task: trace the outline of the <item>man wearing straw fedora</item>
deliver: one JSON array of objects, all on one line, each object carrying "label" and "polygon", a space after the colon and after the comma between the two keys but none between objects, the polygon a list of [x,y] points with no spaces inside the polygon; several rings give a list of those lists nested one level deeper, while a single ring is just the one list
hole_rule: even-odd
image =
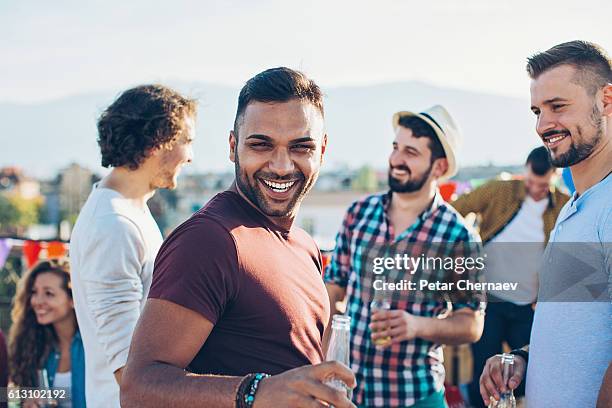
[{"label": "man wearing straw fedora", "polygon": [[[389,310],[373,307],[371,303],[381,292],[380,281],[372,276],[378,272],[368,266],[371,254],[384,252],[388,262],[390,247],[396,253],[416,243],[426,250],[436,245],[466,243],[480,243],[479,237],[471,231],[459,214],[440,197],[438,182],[453,176],[457,171],[456,153],[461,137],[456,123],[444,107],[434,106],[421,113],[399,112],[393,116],[392,123],[395,134],[389,159],[389,192],[373,195],[353,203],[348,210],[336,239],[336,246],[325,275],[333,316],[338,301],[347,300],[346,312],[351,318],[351,363],[358,384],[354,391],[354,401],[358,406],[377,407],[445,407],[442,344],[459,344],[477,341],[481,334],[483,325],[481,303],[475,296],[449,304],[436,296],[434,300],[412,290],[398,292],[388,286],[381,291],[394,291],[393,295],[383,294]],[[423,270],[414,275],[431,283],[436,276],[434,270]]]}]

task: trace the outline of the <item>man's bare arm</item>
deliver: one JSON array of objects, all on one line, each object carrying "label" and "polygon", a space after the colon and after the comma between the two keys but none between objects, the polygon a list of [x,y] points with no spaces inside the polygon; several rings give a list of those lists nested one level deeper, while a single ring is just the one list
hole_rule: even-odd
[{"label": "man's bare arm", "polygon": [[118,369],[113,373],[116,381],[119,386],[121,385],[121,381],[123,370],[124,367],[122,367]]},{"label": "man's bare arm", "polygon": [[330,319],[324,333],[322,344],[324,354],[326,354],[331,334],[331,322],[333,318],[334,314],[338,314],[337,306],[336,304],[344,300],[346,295],[346,288],[340,286],[336,284],[330,283],[326,283],[326,287],[328,295],[330,302]]},{"label": "man's bare arm", "polygon": [[[127,407],[188,406],[212,406],[220,408],[234,408],[235,396],[242,377],[202,375],[191,374],[183,370],[193,359],[212,331],[214,325],[198,313],[168,301],[156,299],[149,299],[142,314],[132,340],[128,362],[124,369],[121,384],[121,405]],[[297,368],[261,381],[254,408],[271,406],[284,407],[302,407],[311,406],[319,400],[332,404],[339,408],[353,407],[344,394],[323,384],[324,379],[333,376],[342,380],[352,388],[356,384],[352,371],[338,363],[330,362],[317,365]]]},{"label": "man's bare arm", "polygon": [[596,407],[599,408],[608,408],[612,406],[612,361],[611,361],[605,374],[600,389]]},{"label": "man's bare arm", "polygon": [[437,318],[432,318],[429,324],[424,325],[421,338],[432,341],[439,344],[455,345],[475,342],[479,340],[482,334],[484,323],[484,316],[482,312],[473,310],[469,308],[464,308],[451,312],[450,316],[441,319]]},{"label": "man's bare arm", "polygon": [[127,364],[124,368],[121,383],[121,406],[131,407],[168,406],[209,406],[233,408],[235,392],[241,377],[220,377],[191,375],[184,369],[193,359],[208,337],[213,328],[213,324],[197,312],[164,300],[148,299],[133,337]]}]

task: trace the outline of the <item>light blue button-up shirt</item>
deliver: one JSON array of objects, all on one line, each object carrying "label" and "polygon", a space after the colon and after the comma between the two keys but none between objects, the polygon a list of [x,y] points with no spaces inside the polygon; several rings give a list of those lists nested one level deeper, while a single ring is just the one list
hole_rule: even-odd
[{"label": "light blue button-up shirt", "polygon": [[561,211],[544,255],[544,260],[540,275],[540,286],[531,337],[530,354],[527,375],[526,403],[529,408],[541,407],[570,408],[595,407],[604,374],[612,358],[612,175],[608,175],[605,179],[590,188],[578,197],[574,195]]}]

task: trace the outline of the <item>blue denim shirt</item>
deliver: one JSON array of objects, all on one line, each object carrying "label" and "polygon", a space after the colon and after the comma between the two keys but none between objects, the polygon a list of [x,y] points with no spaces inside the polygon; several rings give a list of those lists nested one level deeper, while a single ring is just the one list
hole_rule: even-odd
[{"label": "blue denim shirt", "polygon": [[[83,344],[81,338],[80,332],[77,330],[73,338],[71,345],[71,396],[73,408],[86,408],[85,395],[85,360]],[[50,353],[45,365],[48,377],[49,385],[53,387],[55,376],[59,362],[60,354],[54,347]]]}]

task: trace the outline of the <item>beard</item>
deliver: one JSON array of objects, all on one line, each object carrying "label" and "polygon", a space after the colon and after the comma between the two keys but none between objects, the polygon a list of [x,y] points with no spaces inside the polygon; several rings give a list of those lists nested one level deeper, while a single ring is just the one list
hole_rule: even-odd
[{"label": "beard", "polygon": [[412,176],[412,172],[408,167],[404,166],[390,166],[388,177],[388,181],[389,187],[392,192],[401,193],[409,193],[418,191],[422,189],[425,183],[429,177],[431,173],[433,165],[431,161],[429,167],[418,177],[411,178],[407,181],[403,182],[392,176],[391,171],[395,168],[406,171]]},{"label": "beard", "polygon": [[[246,172],[241,169],[238,156],[236,154],[235,165],[236,183],[241,192],[262,212],[267,216],[272,217],[286,217],[294,215],[298,206],[314,184],[318,176],[318,172],[314,174],[311,178],[307,180],[302,172],[298,171],[290,175],[280,177],[272,173],[267,173],[260,170],[254,173],[252,177],[249,177]],[[280,182],[291,180],[296,180],[295,185],[291,187],[295,191],[292,197],[280,208],[274,206],[274,202],[264,193],[262,184],[258,181],[260,178]]]},{"label": "beard", "polygon": [[581,126],[576,127],[575,137],[566,129],[559,131],[553,131],[547,132],[542,136],[545,137],[555,134],[564,133],[570,137],[571,142],[570,146],[566,152],[562,154],[556,154],[551,150],[547,148],[551,157],[552,164],[556,167],[569,167],[579,163],[589,157],[595,148],[599,143],[603,136],[603,121],[601,117],[601,112],[595,104],[590,116],[591,126],[595,127],[595,132],[593,136],[589,138],[585,137]]}]

